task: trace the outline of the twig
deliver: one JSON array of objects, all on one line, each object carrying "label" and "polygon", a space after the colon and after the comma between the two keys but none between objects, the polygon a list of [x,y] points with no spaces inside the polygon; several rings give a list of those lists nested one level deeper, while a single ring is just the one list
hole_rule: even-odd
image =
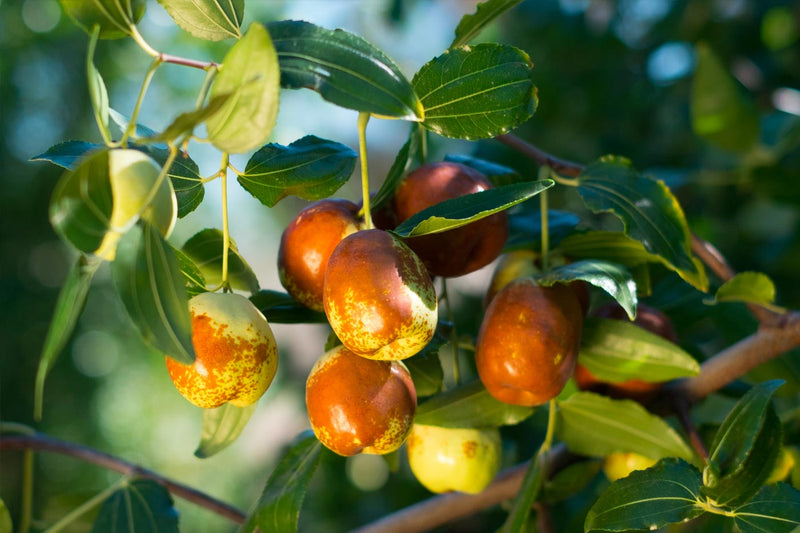
[{"label": "twig", "polygon": [[196,489],[165,477],[155,472],[125,460],[90,447],[64,441],[39,433],[35,433],[31,435],[0,435],[0,450],[32,450],[52,452],[82,460],[125,475],[149,479],[161,484],[172,494],[218,514],[238,524],[243,523],[246,518],[246,514],[237,508],[216,499]]}]

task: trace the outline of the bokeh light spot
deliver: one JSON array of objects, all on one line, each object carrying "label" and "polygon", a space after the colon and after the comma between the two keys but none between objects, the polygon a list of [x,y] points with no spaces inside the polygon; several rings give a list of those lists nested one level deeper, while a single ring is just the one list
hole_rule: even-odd
[{"label": "bokeh light spot", "polygon": [[23,4],[21,13],[23,21],[30,30],[37,33],[46,33],[52,30],[58,25],[61,15],[61,10],[58,3],[53,1],[35,0],[25,0]]}]

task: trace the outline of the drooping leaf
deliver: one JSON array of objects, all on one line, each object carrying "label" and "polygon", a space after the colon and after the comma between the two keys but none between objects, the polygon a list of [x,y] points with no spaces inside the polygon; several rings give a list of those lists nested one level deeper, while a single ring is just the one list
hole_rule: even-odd
[{"label": "drooping leaf", "polygon": [[129,315],[145,341],[159,351],[186,364],[191,364],[195,357],[191,337],[191,323],[184,281],[171,246],[163,240],[159,232],[146,223],[140,223],[124,235],[119,242],[116,258],[111,267],[114,285]]},{"label": "drooping leaf", "polygon": [[226,403],[216,409],[203,409],[203,417],[200,443],[194,453],[198,458],[208,458],[226,448],[236,440],[245,428],[256,408],[256,403],[243,407],[239,407]]},{"label": "drooping leaf", "polygon": [[267,25],[278,55],[281,73],[281,85],[293,89],[308,88],[318,92],[325,100],[342,107],[368,113],[377,116],[417,121],[424,119],[424,111],[411,85],[391,58],[364,39],[343,30],[329,30],[306,22],[296,21],[276,21]]},{"label": "drooping leaf", "polygon": [[602,493],[590,510],[586,518],[584,528],[586,532],[601,531],[655,530],[670,524],[691,520],[704,512],[696,503],[699,496],[701,480],[700,472],[693,466],[679,459],[669,459],[661,460],[657,465],[646,470],[634,471],[630,475],[615,482]]},{"label": "drooping leaf", "polygon": [[219,110],[207,119],[208,138],[215,147],[229,153],[243,153],[263,144],[269,137],[276,121],[279,97],[280,73],[276,52],[267,30],[260,23],[252,23],[245,35],[232,46],[224,58],[220,71],[213,83],[209,96],[210,102],[219,96],[231,95]]},{"label": "drooping leaf", "polygon": [[187,295],[190,298],[207,290],[207,284],[204,276],[200,269],[191,258],[190,258],[181,250],[173,247],[172,251],[176,258],[179,269],[184,278]]},{"label": "drooping leaf", "polygon": [[548,286],[560,282],[567,282],[575,280],[582,280],[604,290],[618,302],[626,311],[630,319],[634,318],[638,299],[636,285],[631,274],[622,266],[604,261],[587,259],[559,266],[548,271],[535,276],[538,283]]},{"label": "drooping leaf", "polygon": [[442,389],[444,374],[441,362],[439,356],[439,352],[442,346],[446,345],[446,339],[439,335],[435,335],[421,351],[411,358],[404,360],[404,362],[409,371],[418,397],[422,397],[431,396],[439,393]]},{"label": "drooping leaf", "polygon": [[533,408],[508,404],[500,401],[491,396],[479,379],[470,383],[448,390],[420,404],[415,415],[415,423],[454,428],[466,428],[495,427],[519,423],[533,413]]},{"label": "drooping leaf", "polygon": [[718,147],[735,152],[744,152],[754,146],[758,139],[759,131],[758,117],[752,102],[745,97],[740,86],[728,72],[706,43],[702,43],[696,46],[697,58],[697,65],[693,82],[690,102],[693,128],[696,134]]},{"label": "drooping leaf", "polygon": [[663,258],[663,262],[701,290],[707,290],[707,281],[701,262],[691,254],[690,233],[680,204],[663,182],[640,174],[631,166],[630,162],[622,158],[607,156],[587,166],[577,179],[579,192],[586,205],[594,212],[611,212],[623,222],[625,233],[640,241],[648,252]]},{"label": "drooping leaf", "polygon": [[786,311],[781,308],[774,305],[775,297],[775,286],[771,279],[765,274],[758,272],[740,272],[733,278],[729,280],[719,287],[714,298],[714,302],[738,302],[753,303],[778,311]]},{"label": "drooping leaf", "polygon": [[523,180],[522,176],[515,170],[509,167],[490,161],[475,157],[462,154],[451,154],[445,156],[444,160],[459,163],[470,167],[484,174],[495,187],[517,183]]},{"label": "drooping leaf", "polygon": [[455,38],[449,48],[457,48],[467,44],[476,36],[492,21],[521,2],[523,0],[490,0],[478,4],[475,13],[463,16],[455,30]]},{"label": "drooping leaf", "polygon": [[206,105],[192,111],[185,112],[180,114],[161,132],[145,138],[142,142],[155,143],[165,143],[175,141],[185,135],[192,133],[199,125],[208,120],[216,114],[232,96],[231,92],[226,94],[219,94],[211,98]]},{"label": "drooping leaf", "polygon": [[277,291],[269,290],[262,290],[249,297],[253,303],[264,315],[270,323],[327,323],[326,315],[323,312],[315,311],[301,304],[292,298],[289,294]]},{"label": "drooping leaf", "polygon": [[238,180],[244,189],[268,207],[272,207],[283,198],[291,194],[307,200],[317,200],[329,197],[348,181],[355,166],[356,154],[351,148],[336,142],[308,135],[286,146],[272,143],[260,148],[249,160],[243,174],[238,176]]},{"label": "drooping leaf", "polygon": [[92,533],[178,533],[178,514],[171,496],[167,489],[154,481],[146,479],[139,479],[126,484],[111,495],[101,506],[92,528]]},{"label": "drooping leaf", "polygon": [[447,51],[422,67],[411,82],[425,110],[424,127],[446,137],[475,140],[492,137],[508,132],[529,119],[533,114],[538,103],[535,89],[531,77],[531,61],[526,53],[514,47],[492,43],[467,46]]},{"label": "drooping leaf", "polygon": [[393,232],[402,237],[411,237],[441,232],[455,228],[460,227],[518,204],[535,196],[553,185],[553,180],[539,180],[541,181],[526,182],[487,190],[450,199],[425,209],[410,217],[397,227]]},{"label": "drooping leaf", "polygon": [[238,533],[252,533],[257,528],[264,532],[269,531],[297,531],[297,524],[300,510],[309,484],[319,462],[322,446],[312,432],[308,431],[300,434],[291,447],[282,458],[269,478],[256,506]]},{"label": "drooping leaf", "polygon": [[635,452],[655,460],[667,457],[678,457],[690,460],[693,452],[674,430],[660,418],[650,413],[637,402],[630,400],[616,400],[594,393],[581,391],[558,403],[558,415],[557,434],[572,452],[584,455],[602,457],[614,452]]},{"label": "drooping leaf", "polygon": [[378,209],[387,203],[401,183],[419,148],[419,137],[413,130],[407,142],[403,146],[398,153],[387,175],[378,191],[372,200],[371,205],[372,209]]},{"label": "drooping leaf", "polygon": [[630,322],[609,319],[587,318],[584,322],[579,360],[592,374],[602,381],[611,382],[623,382],[629,379],[638,379],[650,382],[662,382],[677,378],[697,375],[700,370],[698,362],[689,354],[673,343]]},{"label": "drooping leaf", "polygon": [[240,30],[244,8],[244,0],[158,0],[173,19],[177,25],[195,37],[211,41],[217,41],[232,37],[237,38],[241,36]]},{"label": "drooping leaf", "polygon": [[125,37],[131,33],[130,27],[141,19],[145,11],[146,5],[146,0],[133,0],[122,2],[115,0],[58,0],[64,11],[73,21],[78,26],[91,35],[94,27],[99,26],[100,30],[99,37],[105,39],[112,39]]},{"label": "drooping leaf", "polygon": [[[537,209],[526,209],[524,205],[522,210],[509,214],[509,237],[506,244],[506,249],[540,249],[542,228],[541,211]],[[570,212],[548,209],[548,232],[551,245],[555,245],[562,239],[571,233],[580,221],[578,216]]]},{"label": "drooping leaf", "polygon": [[735,510],[734,520],[741,533],[795,533],[800,526],[800,491],[785,483],[779,483],[766,486],[762,489],[749,501]]},{"label": "drooping leaf", "polygon": [[[180,250],[185,254],[195,263],[205,277],[206,283],[217,287],[222,281],[222,273],[224,233],[217,229],[206,229],[197,233],[187,241]],[[229,242],[228,257],[228,281],[232,288],[255,293],[260,289],[257,277],[247,262],[238,252],[235,242],[231,238]]]},{"label": "drooping leaf", "polygon": [[92,279],[102,261],[97,258],[81,255],[70,270],[64,283],[61,288],[43,346],[36,377],[34,406],[35,418],[40,420],[42,413],[44,386],[47,375],[72,334],[78,319],[83,309]]},{"label": "drooping leaf", "polygon": [[102,149],[105,145],[76,140],[70,140],[55,145],[51,147],[43,153],[31,158],[31,161],[47,161],[68,170],[75,170],[82,158],[86,156],[93,150],[98,149]]}]

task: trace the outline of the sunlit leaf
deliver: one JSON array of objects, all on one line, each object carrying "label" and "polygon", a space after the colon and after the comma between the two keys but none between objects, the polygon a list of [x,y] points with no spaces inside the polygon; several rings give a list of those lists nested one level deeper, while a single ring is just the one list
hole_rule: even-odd
[{"label": "sunlit leaf", "polygon": [[741,302],[757,304],[778,311],[786,311],[781,308],[774,305],[776,291],[773,281],[766,275],[759,272],[742,272],[726,282],[718,289],[713,301],[718,302]]},{"label": "sunlit leaf", "polygon": [[166,488],[152,480],[140,479],[128,483],[116,491],[102,504],[92,527],[92,533],[178,533],[178,514],[171,496]]},{"label": "sunlit leaf", "polygon": [[734,520],[741,533],[795,533],[800,526],[800,491],[785,483],[777,483],[763,488],[749,501],[735,510]]},{"label": "sunlit leaf", "polygon": [[107,39],[121,38],[131,34],[130,26],[141,19],[145,11],[146,5],[146,0],[131,0],[123,2],[116,0],[59,0],[60,5],[66,14],[80,27],[90,35],[96,25],[100,28],[100,38]]},{"label": "sunlit leaf", "polygon": [[[223,250],[224,238],[223,232],[217,229],[206,229],[197,233],[188,240],[181,249],[197,266],[205,277],[206,283],[212,286],[218,286],[222,281]],[[239,253],[234,241],[230,239],[228,253],[228,281],[232,288],[256,293],[259,289],[258,279],[252,269],[246,261]]]},{"label": "sunlit leaf", "polygon": [[159,0],[159,2],[174,20],[179,27],[196,37],[212,41],[241,36],[240,28],[244,9],[244,0]]},{"label": "sunlit leaf", "polygon": [[326,315],[322,312],[313,310],[301,304],[292,298],[289,294],[277,291],[269,290],[262,290],[249,297],[253,303],[264,315],[270,323],[327,323]]},{"label": "sunlit leaf", "polygon": [[455,38],[449,48],[456,48],[466,44],[481,32],[484,27],[501,15],[521,2],[523,0],[490,0],[478,4],[475,13],[463,16],[455,31]]},{"label": "sunlit leaf", "polygon": [[255,410],[257,404],[241,407],[227,403],[213,409],[203,409],[203,417],[200,443],[194,453],[198,458],[208,458],[226,448],[236,440],[245,428]]},{"label": "sunlit leaf", "polygon": [[200,108],[192,111],[181,113],[160,133],[155,134],[141,140],[144,142],[154,143],[165,142],[171,142],[176,140],[180,137],[191,133],[201,124],[215,115],[231,97],[231,93],[226,94],[220,94],[210,99],[208,103]]},{"label": "sunlit leaf", "polygon": [[500,401],[491,396],[480,381],[476,380],[468,384],[447,390],[420,404],[415,415],[415,423],[454,428],[469,428],[494,427],[519,423],[533,413],[533,408],[508,404]]}]

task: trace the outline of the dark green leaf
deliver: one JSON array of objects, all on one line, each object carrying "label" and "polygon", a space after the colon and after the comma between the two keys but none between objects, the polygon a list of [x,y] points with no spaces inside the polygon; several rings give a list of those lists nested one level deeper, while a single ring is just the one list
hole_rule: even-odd
[{"label": "dark green leaf", "polygon": [[336,105],[378,116],[418,121],[423,119],[424,111],[415,92],[396,64],[383,52],[362,38],[342,30],[329,30],[302,21],[277,21],[267,25],[278,54],[281,73],[281,85],[293,89],[308,88],[316,91],[325,99]]},{"label": "dark green leaf", "polygon": [[588,318],[584,321],[579,358],[579,362],[600,380],[610,382],[622,382],[632,378],[650,382],[662,382],[677,378],[697,375],[700,370],[698,362],[689,354],[673,343],[630,322],[608,319]]},{"label": "dark green leaf", "polygon": [[243,188],[268,207],[272,207],[283,198],[291,194],[307,200],[317,200],[329,197],[348,181],[355,167],[356,155],[352,149],[342,144],[308,135],[286,146],[275,144],[269,144],[259,149],[249,160],[243,174],[237,178]]},{"label": "dark green leaf", "polygon": [[412,357],[403,361],[410,372],[415,389],[418,397],[422,397],[431,396],[439,393],[442,389],[444,374],[439,355],[439,351],[446,341],[442,336],[436,335],[419,353]]},{"label": "dark green leaf", "polygon": [[[223,248],[224,236],[222,231],[215,229],[204,229],[193,236],[182,246],[181,251],[189,257],[197,266],[205,277],[206,283],[212,286],[218,286],[222,281]],[[238,252],[235,242],[230,239],[228,253],[228,281],[232,288],[254,293],[259,290],[258,279],[250,266]]]},{"label": "dark green leaf", "polygon": [[240,28],[244,9],[244,0],[159,0],[159,2],[170,15],[179,27],[196,37],[212,41],[217,41],[228,38],[241,36]]},{"label": "dark green leaf", "polygon": [[137,225],[123,236],[119,243],[116,259],[112,264],[112,276],[115,287],[128,313],[145,341],[161,352],[186,364],[193,363],[194,351],[191,338],[191,324],[187,295],[177,261],[170,245],[166,243],[158,232],[147,223]]},{"label": "dark green leaf", "polygon": [[454,428],[469,428],[492,427],[516,424],[525,419],[533,413],[533,408],[508,404],[495,399],[488,392],[480,381],[476,380],[468,384],[451,389],[428,400],[419,405],[415,417],[415,423]]},{"label": "dark green leaf", "polygon": [[664,183],[640,174],[624,158],[606,157],[587,166],[578,178],[578,190],[587,206],[594,212],[610,212],[622,220],[626,234],[642,242],[647,251],[663,258],[663,262],[696,287],[706,291],[708,282],[701,262],[691,254],[690,233],[682,210],[678,202]]},{"label": "dark green leaf", "polygon": [[224,95],[231,95],[219,111],[210,116],[206,122],[210,142],[220,150],[231,153],[241,153],[246,152],[262,144],[269,138],[277,117],[280,80],[280,73],[277,56],[269,35],[263,25],[253,22],[245,35],[234,44],[225,56],[219,73],[215,79],[209,95],[210,101]]},{"label": "dark green leaf", "polygon": [[634,471],[630,475],[615,482],[600,496],[587,515],[584,527],[585,531],[608,531],[655,530],[669,524],[682,522],[694,518],[702,513],[702,509],[696,505],[700,490],[701,476],[695,467],[679,459],[664,459],[655,466],[646,470]]},{"label": "dark green leaf", "polygon": [[[524,205],[522,210],[509,214],[509,223],[510,233],[506,245],[506,249],[517,249],[521,248],[540,249],[541,245],[541,211],[537,209],[526,209]],[[548,210],[548,232],[551,245],[555,244],[572,232],[580,220],[575,214],[569,212],[557,210]]]},{"label": "dark green leaf", "polygon": [[90,35],[96,25],[100,26],[100,38],[107,39],[121,38],[131,34],[130,26],[140,20],[145,12],[146,0],[131,0],[124,2],[117,0],[59,0],[64,12],[80,27]]},{"label": "dark green leaf", "polygon": [[551,504],[566,500],[587,486],[597,475],[600,471],[603,464],[601,460],[584,460],[570,465],[559,471],[550,479],[546,480],[542,488],[541,501]]},{"label": "dark green leaf", "polygon": [[753,147],[759,138],[758,118],[753,104],[744,95],[740,86],[724,67],[720,61],[706,44],[702,43],[697,46],[697,65],[693,82],[690,102],[693,128],[696,134],[718,147],[735,152],[743,152]]},{"label": "dark green leaf", "polygon": [[560,282],[568,282],[574,280],[583,280],[606,291],[610,295],[624,308],[631,319],[635,317],[637,302],[636,285],[629,271],[619,265],[598,260],[582,260],[557,267],[549,271],[535,276],[538,283],[548,286]]},{"label": "dark green leaf", "polygon": [[517,533],[523,531],[528,521],[533,504],[536,500],[541,489],[543,481],[543,463],[546,457],[539,452],[533,458],[530,463],[522,482],[520,489],[515,498],[508,516],[498,533]]},{"label": "dark green leaf", "polygon": [[455,31],[455,38],[449,48],[457,48],[469,43],[473,38],[479,34],[484,27],[501,15],[521,2],[523,0],[490,0],[478,4],[475,13],[463,16]]},{"label": "dark green leaf", "polygon": [[179,269],[184,278],[187,295],[190,298],[207,290],[207,286],[205,278],[203,274],[193,260],[180,250],[176,248],[171,249],[175,255]]},{"label": "dark green leaf", "polygon": [[720,286],[714,298],[714,302],[744,302],[757,304],[778,311],[785,311],[779,307],[774,305],[775,299],[775,286],[771,279],[765,274],[758,272],[741,272]]},{"label": "dark green leaf", "polygon": [[735,510],[734,520],[741,533],[794,533],[800,525],[800,491],[783,482],[771,485],[765,486],[753,499]]},{"label": "dark green leaf", "polygon": [[35,416],[37,420],[41,418],[45,379],[54,363],[72,334],[78,319],[83,309],[92,278],[102,261],[97,258],[81,255],[70,270],[64,283],[59,293],[55,308],[44,343],[37,372],[35,386]]},{"label": "dark green leaf", "polygon": [[506,133],[529,119],[533,114],[537,105],[536,91],[531,78],[531,61],[526,53],[511,46],[495,44],[480,44],[473,47],[468,46],[448,51],[428,63],[415,75],[412,84],[424,108],[425,118],[423,126],[445,137],[467,139],[483,139]]},{"label": "dark green leaf", "polygon": [[321,312],[312,310],[297,302],[288,294],[276,291],[268,290],[261,290],[249,298],[253,303],[264,315],[270,323],[327,323],[327,319],[325,314]]},{"label": "dark green leaf", "polygon": [[2,498],[0,498],[0,532],[5,533],[11,533],[13,530],[13,526],[11,518],[10,513]]},{"label": "dark green leaf", "polygon": [[220,407],[212,409],[203,409],[203,416],[201,436],[201,440],[197,449],[194,453],[198,458],[207,458],[223,450],[237,439],[248,423],[256,407],[255,403],[245,407],[240,407],[227,403]]},{"label": "dark green leaf", "polygon": [[453,154],[445,156],[445,161],[450,161],[462,164],[471,167],[485,175],[490,182],[496,187],[517,183],[523,180],[522,176],[514,169],[489,161],[475,157],[461,154]]},{"label": "dark green leaf", "polygon": [[598,394],[582,391],[572,395],[566,400],[558,402],[558,416],[557,433],[571,451],[582,455],[602,457],[615,452],[635,452],[655,460],[667,457],[680,457],[688,460],[692,458],[692,451],[674,430],[660,418],[650,413],[637,402],[630,400],[614,400]]},{"label": "dark green leaf", "polygon": [[410,217],[397,227],[393,232],[402,237],[411,237],[441,232],[466,225],[474,221],[499,212],[531,198],[554,184],[552,180],[531,181],[487,190],[450,199],[425,209]]},{"label": "dark green leaf", "polygon": [[166,488],[152,480],[141,479],[132,481],[113,493],[101,506],[92,528],[92,533],[178,533],[178,513],[174,506],[173,500]]},{"label": "dark green leaf", "polygon": [[31,158],[31,161],[48,161],[69,170],[75,170],[82,158],[87,156],[92,150],[104,148],[104,145],[75,140],[71,140],[54,145],[45,152]]},{"label": "dark green leaf", "polygon": [[[168,172],[168,176],[171,181],[176,195],[178,207],[178,217],[183,217],[197,208],[204,198],[204,187],[197,163],[185,153],[180,153],[173,162]],[[162,166],[166,163],[169,153],[167,149],[160,149],[150,145],[137,146],[148,154]]]},{"label": "dark green leaf", "polygon": [[210,99],[206,105],[198,109],[188,112],[181,113],[161,132],[145,138],[141,141],[151,143],[170,142],[175,141],[182,136],[192,133],[197,126],[213,117],[231,97],[231,93],[220,94]]},{"label": "dark green leaf", "polygon": [[294,444],[282,458],[271,475],[254,509],[250,514],[245,524],[240,528],[239,533],[251,533],[258,527],[260,531],[289,532],[297,531],[297,524],[300,511],[309,483],[319,462],[322,446],[312,432],[308,431],[299,435]]},{"label": "dark green leaf", "polygon": [[405,173],[411,164],[419,148],[419,136],[412,131],[408,141],[405,143],[398,153],[384,181],[372,200],[371,209],[375,209],[379,208],[388,202],[405,176]]}]

